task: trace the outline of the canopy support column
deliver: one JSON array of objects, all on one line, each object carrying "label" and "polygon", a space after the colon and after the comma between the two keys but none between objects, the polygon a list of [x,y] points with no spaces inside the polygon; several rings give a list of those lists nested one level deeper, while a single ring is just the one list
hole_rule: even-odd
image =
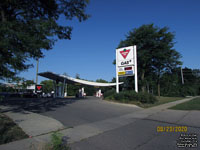
[{"label": "canopy support column", "polygon": [[56,81],[53,80],[54,90],[54,98],[58,97],[57,96],[57,93],[56,95],[57,91],[57,88]]},{"label": "canopy support column", "polygon": [[65,89],[65,85],[66,79],[64,79],[62,90],[62,98],[64,98]]}]

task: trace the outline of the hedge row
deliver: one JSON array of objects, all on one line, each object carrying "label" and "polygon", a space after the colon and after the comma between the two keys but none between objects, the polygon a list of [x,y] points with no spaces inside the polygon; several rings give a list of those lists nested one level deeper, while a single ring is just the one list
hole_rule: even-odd
[{"label": "hedge row", "polygon": [[134,91],[122,91],[118,93],[115,92],[115,90],[110,90],[104,93],[104,99],[110,100],[114,100],[122,102],[126,102],[137,101],[143,103],[151,103],[151,104],[156,102],[157,101],[156,97],[151,94],[147,93],[145,93],[141,92],[137,93]]}]

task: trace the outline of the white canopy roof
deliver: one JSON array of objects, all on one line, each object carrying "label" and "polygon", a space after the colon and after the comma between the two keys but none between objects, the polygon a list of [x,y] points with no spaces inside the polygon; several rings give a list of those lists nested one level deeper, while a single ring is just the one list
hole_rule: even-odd
[{"label": "white canopy roof", "polygon": [[[65,75],[61,75],[51,72],[41,72],[43,73],[39,73],[37,74],[43,77],[47,77],[46,78],[54,80],[60,82],[64,82],[64,79],[66,83],[73,83],[71,84],[75,83],[74,84],[76,83],[86,85],[101,87],[114,86],[116,86],[116,83],[103,83],[88,81],[80,79],[73,78]],[[118,84],[123,84],[123,82],[122,82]]]}]

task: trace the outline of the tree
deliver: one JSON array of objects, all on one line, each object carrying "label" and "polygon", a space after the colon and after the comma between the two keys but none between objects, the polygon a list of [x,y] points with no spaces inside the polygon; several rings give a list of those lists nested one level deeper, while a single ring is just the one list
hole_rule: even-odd
[{"label": "tree", "polygon": [[44,80],[43,82],[42,80],[40,84],[44,85],[43,86],[43,91],[46,93],[52,93],[50,92],[54,91],[54,87],[53,82],[52,80]]},{"label": "tree", "polygon": [[29,86],[34,85],[35,84],[33,80],[24,80],[22,83],[22,88],[25,89]]},{"label": "tree", "polygon": [[199,73],[198,69],[191,70],[193,69],[186,67],[182,69],[184,78],[184,84],[190,85],[190,86],[196,83],[198,83],[198,71]]},{"label": "tree", "polygon": [[76,73],[75,78],[77,79],[81,79],[80,76],[80,74]]},{"label": "tree", "polygon": [[96,90],[94,86],[84,85],[83,84],[84,89],[84,93],[85,92],[87,96],[93,96],[95,94]]},{"label": "tree", "polygon": [[145,25],[140,26],[142,27],[136,28],[131,31],[126,35],[126,39],[121,41],[118,47],[120,48],[123,47],[133,45],[137,45],[138,69],[138,74],[141,86],[142,86],[142,91],[145,91],[145,87],[148,82],[148,79],[153,79],[151,78],[155,77],[157,84],[158,94],[160,97],[160,79],[163,73],[168,72],[180,65],[182,64],[179,60],[181,56],[180,55],[173,47],[174,47],[174,37],[175,37],[174,33],[167,31],[170,29],[166,27],[160,28],[152,24],[148,24],[146,25]]},{"label": "tree", "polygon": [[[110,89],[112,88],[110,87],[97,87],[102,90],[100,91],[103,93],[104,93]],[[96,79],[96,82],[103,83],[109,83],[109,82],[105,80],[100,78],[101,79]]]},{"label": "tree", "polygon": [[47,0],[49,1],[41,0],[5,0],[0,2],[0,52],[0,79],[12,78],[17,75],[20,71],[26,70],[33,65],[25,63],[31,58],[36,59],[44,57],[42,50],[51,50],[54,44],[57,39],[70,39],[71,35],[72,27],[66,25],[64,26],[59,24],[58,20],[60,16],[64,16],[66,20],[71,20],[76,17],[80,22],[86,20],[89,16],[85,13],[85,9],[88,4],[89,0]]},{"label": "tree", "polygon": [[107,83],[109,82],[103,79],[96,79],[96,82],[103,83]]},{"label": "tree", "polygon": [[167,72],[163,74],[160,80],[160,82],[162,86],[161,91],[161,95],[166,96],[173,96],[177,97],[179,96],[183,96],[181,92],[183,90],[181,90],[183,86],[181,80],[181,68],[177,68],[172,70],[170,71],[172,72]]}]

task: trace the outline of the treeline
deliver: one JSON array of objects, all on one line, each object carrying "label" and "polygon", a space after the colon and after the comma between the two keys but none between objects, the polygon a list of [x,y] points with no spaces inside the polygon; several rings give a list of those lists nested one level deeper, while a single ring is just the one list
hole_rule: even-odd
[{"label": "treeline", "polygon": [[[174,43],[175,36],[174,32],[170,32],[168,27],[159,28],[153,24],[146,24],[148,25],[143,25],[139,28],[135,28],[126,34],[126,38],[119,43],[118,48],[126,47],[128,46],[135,45],[137,46],[138,76],[139,91],[151,93],[155,95],[170,96],[177,96],[196,95],[200,94],[199,88],[200,88],[199,70],[197,69],[183,68],[183,77],[184,79],[182,84],[181,71],[182,62],[180,61],[181,55],[178,51],[176,51],[174,47],[175,41]],[[126,77],[119,80],[125,83],[121,86],[121,90],[134,90],[134,77]],[[115,60],[113,63],[115,64]]]},{"label": "treeline", "polygon": [[[160,78],[160,95],[163,96],[191,96],[200,95],[200,69],[197,69],[183,68],[181,74],[181,68],[178,68],[171,70],[171,72],[165,72]],[[156,80],[156,76],[155,74],[150,74],[152,75],[147,77],[143,83],[140,79],[139,82],[139,91],[143,91],[144,89],[144,92],[150,93],[154,95],[159,95],[158,90],[158,88]],[[122,78],[119,80],[125,83],[120,87],[121,92],[122,91],[131,90],[134,90],[134,77],[128,77],[124,78]]]}]

